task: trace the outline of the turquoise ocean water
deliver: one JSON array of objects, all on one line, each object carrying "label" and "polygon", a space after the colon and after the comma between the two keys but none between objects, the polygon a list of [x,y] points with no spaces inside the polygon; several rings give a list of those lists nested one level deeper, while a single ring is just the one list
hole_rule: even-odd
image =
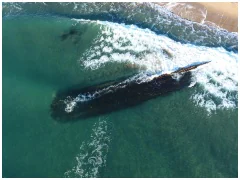
[{"label": "turquoise ocean water", "polygon": [[[2,139],[2,167],[3,177],[238,177],[238,115],[237,111],[238,99],[238,41],[237,34],[205,26],[182,19],[151,3],[3,3],[3,12],[2,35],[3,39],[2,76],[3,98]],[[170,72],[177,68],[193,63],[211,60],[211,62],[193,71],[192,85],[181,90],[145,102],[133,107],[94,117],[82,118],[64,123],[57,121],[51,117],[50,106],[58,91],[74,86],[85,87],[120,78],[139,76],[143,82],[147,80],[145,74],[152,76],[166,72]]]}]

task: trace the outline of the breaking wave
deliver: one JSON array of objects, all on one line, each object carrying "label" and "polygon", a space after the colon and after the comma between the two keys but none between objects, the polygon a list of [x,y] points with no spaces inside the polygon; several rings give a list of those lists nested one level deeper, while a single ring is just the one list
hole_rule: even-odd
[{"label": "breaking wave", "polygon": [[148,81],[159,75],[172,72],[181,67],[183,67],[199,62],[210,61],[210,63],[193,71],[193,81],[191,88],[196,84],[200,87],[196,91],[190,98],[195,104],[201,107],[205,107],[209,114],[210,113],[218,109],[229,108],[236,108],[238,100],[237,94],[238,88],[238,54],[228,51],[223,48],[212,48],[204,46],[198,46],[190,44],[183,44],[175,41],[163,35],[158,35],[148,29],[141,29],[134,25],[128,25],[115,23],[104,21],[79,20],[73,19],[74,25],[85,23],[93,24],[100,27],[100,30],[97,36],[93,41],[91,47],[80,57],[79,62],[81,64],[87,69],[94,70],[102,68],[108,63],[127,64],[129,68],[138,69],[139,74],[118,84],[113,87],[111,86],[93,94],[81,94],[73,100],[67,102],[66,112],[71,112],[76,104],[76,102],[89,100],[108,92],[115,88],[122,88],[129,81],[136,80],[140,82]]},{"label": "breaking wave", "polygon": [[[26,15],[63,16],[72,23],[72,27],[83,28],[83,24],[86,31],[92,28],[97,32],[96,36],[91,42],[91,46],[87,48],[76,60],[87,72],[100,72],[95,70],[104,69],[107,64],[120,65],[124,64],[127,68],[137,72],[137,74],[119,83],[93,93],[80,94],[74,98],[68,97],[64,102],[66,106],[65,111],[71,113],[78,102],[88,101],[111,91],[117,88],[124,88],[127,83],[133,81],[140,83],[148,81],[159,75],[172,72],[181,67],[185,67],[193,63],[210,61],[210,63],[204,65],[192,71],[193,73],[192,84],[187,88],[192,88],[193,93],[188,97],[197,107],[205,109],[208,114],[214,113],[218,110],[227,109],[236,109],[238,105],[238,34],[228,32],[225,30],[182,19],[163,8],[153,3],[3,3],[3,18],[8,18],[17,15]],[[107,157],[111,140],[111,132],[109,129],[109,123],[105,120],[100,119],[93,127],[90,139],[82,142],[79,152],[76,156],[73,167],[68,170],[64,173],[64,177],[78,177],[83,178],[96,177],[100,177],[100,171],[106,164]],[[87,36],[83,32],[81,36]],[[177,74],[174,78],[178,79]],[[60,17],[57,21],[61,21]]]},{"label": "breaking wave", "polygon": [[[209,114],[219,109],[232,109],[237,107],[238,99],[237,93],[238,91],[238,33],[231,33],[219,28],[212,27],[199,23],[192,22],[181,18],[171,13],[160,6],[153,3],[3,3],[3,17],[8,18],[17,15],[51,15],[68,17],[74,27],[83,28],[83,24],[89,28],[94,28],[98,32],[96,38],[92,41],[91,45],[84,53],[80,55],[78,61],[85,69],[94,71],[102,68],[108,64],[124,64],[124,67],[137,71],[139,74],[126,81],[138,78],[139,82],[148,80],[163,73],[168,73],[173,71],[180,67],[184,67],[195,62],[199,62],[212,61],[203,67],[194,70],[193,82],[190,88],[195,88],[196,91],[190,98],[197,106],[204,107]],[[107,92],[108,89],[101,92],[97,92],[93,94],[81,94],[77,97],[73,99],[65,99],[66,112],[71,112],[78,101],[86,101],[96,97],[99,94]]]},{"label": "breaking wave", "polygon": [[223,47],[228,50],[238,51],[238,33],[231,33],[223,29],[208,26],[203,24],[190,21],[183,19],[154,3],[141,3],[143,2],[121,3],[108,2],[94,3],[73,2],[65,3],[24,3],[3,3],[3,17],[18,15],[32,14],[37,15],[52,15],[63,16],[80,19],[81,18],[86,19],[108,21],[120,23],[133,24],[143,28],[147,28],[158,34],[164,34],[177,41],[184,43],[190,43],[198,45],[202,45],[212,47]]}]

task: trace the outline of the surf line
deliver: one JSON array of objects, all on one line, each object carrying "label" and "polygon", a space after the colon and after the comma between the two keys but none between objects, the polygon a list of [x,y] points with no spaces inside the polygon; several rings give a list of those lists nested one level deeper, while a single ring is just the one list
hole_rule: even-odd
[{"label": "surf line", "polygon": [[209,61],[206,62],[194,63],[190,65],[183,67],[178,68],[174,71],[170,73],[166,73],[155,77],[148,81],[139,82],[139,79],[127,80],[119,82],[110,82],[92,86],[80,89],[70,89],[57,93],[56,97],[53,100],[51,106],[51,115],[54,119],[59,120],[72,120],[80,118],[85,118],[99,115],[104,114],[134,106],[161,95],[165,95],[171,92],[183,89],[191,84],[192,73],[191,70],[195,69],[200,66],[209,63]]}]

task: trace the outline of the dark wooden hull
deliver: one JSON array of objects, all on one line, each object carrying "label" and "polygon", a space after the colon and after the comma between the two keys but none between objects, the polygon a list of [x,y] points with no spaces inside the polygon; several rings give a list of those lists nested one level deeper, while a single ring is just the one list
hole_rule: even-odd
[{"label": "dark wooden hull", "polygon": [[[86,88],[80,89],[72,89],[58,94],[53,101],[51,105],[51,114],[54,119],[61,120],[67,120],[79,118],[85,118],[90,116],[94,116],[98,115],[103,114],[137,105],[145,101],[149,100],[158,96],[167,94],[173,91],[179,90],[190,85],[191,81],[191,70],[205,63],[201,63],[201,64],[180,68],[172,73],[168,74],[164,74],[160,76],[156,77],[150,81],[140,83],[135,80],[128,82],[124,81],[97,85]],[[99,93],[95,97],[86,101],[75,101],[76,104],[72,111],[68,112],[65,110],[66,106],[66,99],[74,100],[79,94],[91,95],[98,91]],[[179,78],[173,78],[177,75],[179,75]]]}]

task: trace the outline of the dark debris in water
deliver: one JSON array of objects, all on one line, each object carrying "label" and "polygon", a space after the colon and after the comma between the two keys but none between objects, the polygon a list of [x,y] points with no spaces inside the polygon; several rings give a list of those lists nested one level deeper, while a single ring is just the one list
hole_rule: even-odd
[{"label": "dark debris in water", "polygon": [[62,41],[68,40],[68,39],[72,40],[73,43],[76,44],[80,41],[83,34],[83,33],[82,31],[72,27],[73,28],[70,28],[67,32],[63,33],[60,37]]}]

